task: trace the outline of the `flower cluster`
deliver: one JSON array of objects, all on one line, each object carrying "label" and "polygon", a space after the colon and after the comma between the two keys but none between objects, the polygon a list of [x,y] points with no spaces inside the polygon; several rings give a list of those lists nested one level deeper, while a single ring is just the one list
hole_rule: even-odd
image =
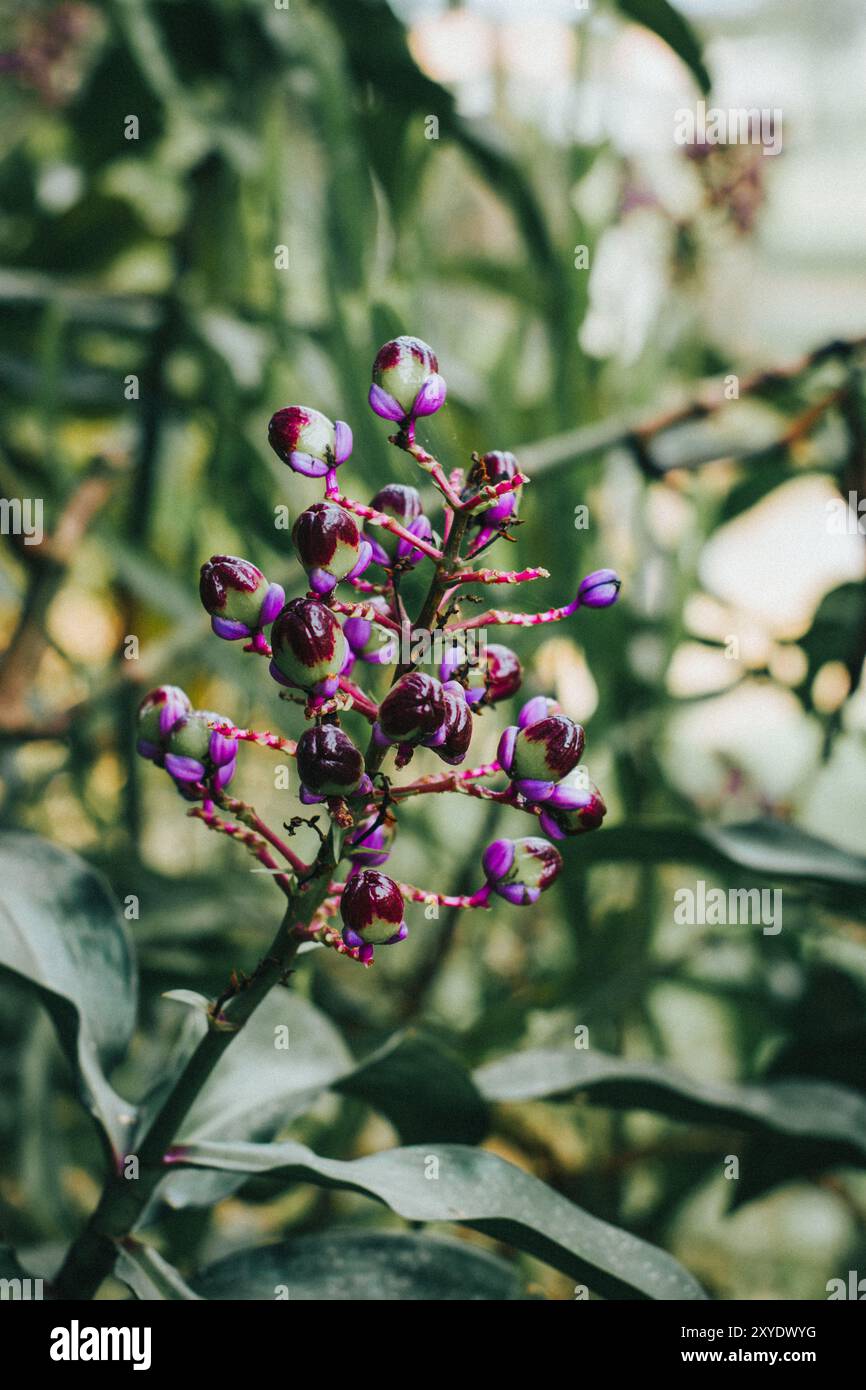
[{"label": "flower cluster", "polygon": [[[182,689],[162,685],[145,696],[139,711],[138,752],[168,774],[205,825],[239,839],[269,870],[297,915],[293,931],[369,964],[376,948],[406,939],[405,901],[488,908],[494,895],[517,907],[534,903],[562,870],[562,857],[553,842],[598,828],[607,808],[581,766],[585,731],[546,695],[533,695],[501,735],[495,762],[465,769],[477,717],[518,693],[525,675],[519,657],[506,644],[472,645],[477,629],[561,622],[579,609],[607,608],[617,600],[621,580],[608,568],[585,576],[572,602],[537,614],[493,609],[464,618],[467,587],[516,584],[547,576],[546,570],[503,571],[479,567],[477,561],[516,521],[526,478],[513,454],[499,450],[473,456],[469,469],[447,472],[415,439],[416,421],[441,409],[447,391],[434,351],[417,337],[400,337],[382,346],[374,361],[368,401],[374,412],[397,427],[390,441],[411,458],[442,503],[441,537],[433,525],[423,491],[408,483],[387,483],[366,503],[340,493],[336,472],[352,453],[352,429],[307,406],[289,405],[273,414],[267,436],[275,454],[297,474],[324,481],[324,497],[298,512],[291,542],[307,580],[307,591],[291,598],[248,559],[214,554],[201,567],[200,595],[217,638],[244,642],[244,651],[265,657],[283,697],[304,705],[308,724],[298,740],[243,728],[212,712],[196,710]],[[482,855],[483,882],[476,892],[459,898],[398,882],[381,871],[391,855],[403,803],[412,797],[441,791],[491,799],[536,819],[545,837],[495,838]],[[227,795],[241,742],[256,743],[295,757],[300,803],[324,807],[327,826],[298,817],[287,827],[291,837],[302,823],[315,826],[320,842],[315,858],[308,864],[245,803]],[[428,565],[431,583],[416,627],[408,621],[399,586],[403,572]],[[382,768],[391,751],[397,772],[426,748],[448,769],[398,785]],[[352,679],[360,668],[392,667],[387,687],[377,700]],[[419,669],[421,658],[404,641],[437,635],[436,674]],[[341,725],[350,709],[369,723],[369,743],[364,751]]]}]

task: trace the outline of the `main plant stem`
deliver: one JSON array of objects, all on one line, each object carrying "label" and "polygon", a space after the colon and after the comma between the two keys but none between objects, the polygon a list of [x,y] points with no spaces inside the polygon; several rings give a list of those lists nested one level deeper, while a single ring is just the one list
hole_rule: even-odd
[{"label": "main plant stem", "polygon": [[[245,983],[236,989],[221,1010],[217,1028],[215,1019],[197,1046],[151,1122],[138,1148],[120,1158],[117,1172],[107,1179],[99,1202],[88,1223],[69,1250],[54,1285],[53,1296],[58,1299],[91,1300],[114,1266],[119,1244],[135,1227],[165,1173],[164,1158],[196,1099],[227,1048],[275,984],[286,976],[302,940],[294,930],[298,920],[310,918],[326,895],[334,860],[330,836],[316,863],[314,874],[288,903],[286,913],[268,951]],[[125,1176],[133,1156],[137,1158],[138,1177]]]}]

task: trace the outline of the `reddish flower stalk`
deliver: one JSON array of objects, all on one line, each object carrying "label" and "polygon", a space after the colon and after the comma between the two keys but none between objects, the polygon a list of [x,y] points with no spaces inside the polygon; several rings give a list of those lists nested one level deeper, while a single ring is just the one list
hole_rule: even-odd
[{"label": "reddish flower stalk", "polygon": [[242,826],[219,817],[214,811],[203,806],[194,806],[188,812],[189,817],[199,819],[210,829],[234,839],[243,844],[265,868],[269,870],[276,883],[287,897],[291,898],[293,890],[292,884],[288,876],[279,871],[279,866],[267,850],[264,840],[260,835]]},{"label": "reddish flower stalk", "polygon": [[352,705],[355,709],[372,723],[377,719],[379,710],[378,704],[373,700],[346,676],[339,676],[339,688],[351,698]]},{"label": "reddish flower stalk", "polygon": [[581,605],[578,599],[570,604],[536,613],[517,613],[504,610],[491,609],[471,619],[455,621],[447,624],[444,631],[451,632],[504,625],[531,626],[557,622],[573,614]]},{"label": "reddish flower stalk", "polygon": [[236,739],[242,742],[249,742],[294,756],[296,751],[296,741],[284,737],[270,732],[239,728],[227,721],[210,721],[208,726],[223,736]]},{"label": "reddish flower stalk", "polygon": [[449,576],[449,583],[453,586],[465,583],[498,584],[517,584],[550,577],[550,572],[542,567],[530,567],[519,571],[502,571],[493,569],[467,570]]},{"label": "reddish flower stalk", "polygon": [[443,557],[441,551],[431,544],[414,535],[393,518],[353,499],[337,493],[328,493],[328,499],[335,502],[374,525],[379,526],[411,544],[414,549],[421,551],[431,559],[438,563]]},{"label": "reddish flower stalk", "polygon": [[280,839],[258,815],[253,807],[237,798],[223,794],[218,801],[222,808],[228,810],[276,849],[298,874],[305,874],[310,867],[284,842]]}]

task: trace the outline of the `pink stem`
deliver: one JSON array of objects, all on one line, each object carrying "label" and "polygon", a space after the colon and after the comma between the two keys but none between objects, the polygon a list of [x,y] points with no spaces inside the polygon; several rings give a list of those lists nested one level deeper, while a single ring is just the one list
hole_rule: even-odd
[{"label": "pink stem", "polygon": [[306,874],[310,868],[286,843],[282,841],[258,815],[252,807],[238,799],[223,794],[221,804],[254,830],[259,835],[273,846],[299,874]]},{"label": "pink stem", "polygon": [[339,688],[351,697],[354,708],[372,723],[378,718],[378,705],[347,677],[339,676]]},{"label": "pink stem", "polygon": [[391,517],[353,499],[338,494],[329,499],[337,502],[348,510],[370,522],[387,530],[409,543],[415,548],[437,562],[443,558],[442,553],[431,544],[416,536]]},{"label": "pink stem", "polygon": [[[425,904],[434,903],[441,906],[463,909],[481,907],[486,907],[489,894],[487,886],[470,895],[452,895],[430,892],[419,888],[413,885],[398,881],[397,885],[404,898],[411,901]],[[345,885],[341,883],[330,883],[328,892],[335,896],[341,895]]]},{"label": "pink stem", "polygon": [[295,741],[266,731],[260,731],[240,728],[226,721],[216,721],[209,723],[209,727],[226,737],[252,743],[285,753],[289,756],[295,756],[297,746]]},{"label": "pink stem", "polygon": [[279,867],[260,840],[258,835],[242,826],[222,819],[211,810],[207,810],[201,807],[193,807],[188,813],[190,817],[200,819],[210,829],[236,839],[247,847],[264,867],[272,871],[272,877],[287,897],[292,898],[292,886],[286,875],[280,872],[275,872]]},{"label": "pink stem", "polygon": [[461,504],[461,510],[472,511],[487,500],[495,500],[529,483],[530,479],[525,475],[519,472],[512,477],[498,483],[484,485],[477,494]]},{"label": "pink stem", "polygon": [[262,632],[256,632],[249,643],[243,647],[243,651],[249,653],[269,657],[273,656],[272,649]]},{"label": "pink stem", "polygon": [[499,584],[516,584],[533,580],[550,577],[550,572],[543,567],[533,567],[518,571],[501,571],[492,569],[468,570],[449,576],[449,583],[455,585],[464,583]]},{"label": "pink stem", "polygon": [[489,610],[474,618],[447,624],[444,631],[450,632],[502,625],[532,626],[557,622],[571,615],[581,606],[578,598],[570,604],[538,613],[515,613],[502,610]]}]

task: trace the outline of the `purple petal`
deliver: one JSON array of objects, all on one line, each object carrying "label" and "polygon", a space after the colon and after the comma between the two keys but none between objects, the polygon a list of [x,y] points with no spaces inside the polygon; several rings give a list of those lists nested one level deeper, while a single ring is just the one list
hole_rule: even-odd
[{"label": "purple petal", "polygon": [[359,550],[359,559],[355,566],[346,577],[349,581],[358,578],[364,572],[371,562],[373,557],[372,546],[368,540],[362,539]]},{"label": "purple petal", "polygon": [[466,694],[463,686],[457,681],[448,679],[443,685],[443,690],[448,691],[457,697],[465,700]]},{"label": "purple petal", "polygon": [[317,696],[323,699],[330,699],[336,692],[339,687],[339,680],[337,676],[328,676],[323,680],[315,684],[313,688],[313,693]]},{"label": "purple petal", "polygon": [[508,773],[513,761],[516,740],[519,732],[518,726],[514,725],[506,727],[500,738],[497,753],[497,759],[505,772]]},{"label": "purple petal", "polygon": [[225,640],[237,640],[250,637],[253,631],[244,623],[239,621],[226,619],[216,616],[212,616],[211,621],[212,631],[219,637]]},{"label": "purple petal", "polygon": [[[414,520],[406,529],[412,534],[425,541],[429,542],[432,536],[432,526],[427,516],[421,515]],[[397,552],[397,558],[403,560],[408,559],[411,564],[417,564],[423,557],[423,552],[416,547],[412,546],[405,539],[401,538],[398,543]]]},{"label": "purple petal", "polygon": [[209,755],[213,763],[218,766],[223,766],[237,757],[237,740],[214,731],[211,736],[209,748]]},{"label": "purple petal", "polygon": [[140,739],[136,744],[136,750],[144,759],[153,760],[161,756],[162,750],[159,745],[144,739]]},{"label": "purple petal", "polygon": [[486,693],[484,688],[476,688],[464,690],[464,696],[468,705],[473,705],[481,701]]},{"label": "purple petal", "polygon": [[547,801],[552,794],[556,784],[550,781],[531,779],[518,779],[513,784],[515,789],[529,801],[534,803]]},{"label": "purple petal", "polygon": [[565,833],[559,826],[547,810],[542,810],[539,816],[539,826],[547,835],[554,839],[560,840],[565,838]]},{"label": "purple petal", "polygon": [[308,572],[308,580],[311,588],[318,596],[326,596],[334,590],[337,584],[337,579],[322,568],[316,567]]},{"label": "purple petal", "polygon": [[271,584],[265,596],[260,614],[259,622],[261,627],[268,626],[274,620],[285,604],[285,590],[278,584]]},{"label": "purple petal", "polygon": [[294,471],[304,476],[315,478],[323,477],[328,473],[329,467],[327,463],[301,451],[293,451],[288,457],[287,462]]},{"label": "purple petal", "polygon": [[205,767],[201,762],[189,757],[168,753],[165,757],[165,768],[174,779],[183,782],[199,782],[205,777]]},{"label": "purple petal", "polygon": [[547,697],[540,695],[532,698],[523,705],[518,715],[518,726],[523,729],[547,717],[548,713],[548,704]]},{"label": "purple petal", "polygon": [[421,740],[424,746],[432,748],[436,748],[446,741],[448,734],[448,726],[444,724],[433,734],[428,736]]},{"label": "purple petal", "polygon": [[377,746],[383,748],[389,748],[393,742],[383,732],[377,720],[372,727],[372,737]]},{"label": "purple petal", "polygon": [[294,683],[287,678],[277,665],[275,661],[271,660],[269,667],[269,673],[274,680],[286,687],[295,688]]},{"label": "purple petal", "polygon": [[581,605],[597,608],[610,606],[617,601],[621,585],[620,577],[612,569],[602,569],[585,576],[578,588],[578,600]]},{"label": "purple petal", "polygon": [[482,866],[486,877],[493,882],[497,882],[506,876],[512,865],[515,851],[513,841],[504,838],[493,841],[485,850],[482,857]]},{"label": "purple petal", "polygon": [[350,456],[353,446],[353,436],[351,428],[346,422],[339,420],[335,422],[335,464],[341,464]]},{"label": "purple petal", "polygon": [[384,944],[395,944],[407,938],[408,934],[408,926],[404,921],[396,932],[386,940]]},{"label": "purple petal", "polygon": [[368,402],[373,411],[382,418],[398,422],[405,418],[405,412],[395,398],[374,382],[369,389]]},{"label": "purple petal", "polygon": [[588,789],[572,786],[567,786],[560,783],[555,786],[551,795],[547,800],[550,805],[558,809],[570,811],[585,807],[591,803],[593,799],[592,793]]},{"label": "purple petal", "polygon": [[370,639],[372,631],[372,623],[367,619],[355,617],[346,618],[343,628],[344,635],[347,642],[353,650],[358,651],[362,649]]},{"label": "purple petal", "polygon": [[387,569],[391,567],[391,560],[389,556],[378,541],[373,538],[369,538],[369,543],[371,547],[372,561],[381,567]]},{"label": "purple petal", "polygon": [[374,945],[365,943],[359,949],[358,959],[361,963],[366,964],[370,963],[374,958]]},{"label": "purple petal", "polygon": [[522,906],[536,902],[540,896],[541,889],[534,887],[530,888],[516,883],[495,888],[495,891],[502,897],[514,905]]},{"label": "purple petal", "polygon": [[411,415],[415,417],[431,415],[441,408],[446,398],[447,386],[444,378],[437,373],[433,373],[426,380],[417,394],[412,406]]},{"label": "purple petal", "polygon": [[185,714],[187,710],[182,701],[175,697],[169,697],[161,708],[159,718],[159,730],[162,735],[166,735],[170,732],[177,720]]},{"label": "purple petal", "polygon": [[373,790],[373,783],[368,774],[364,773],[357,789],[355,795],[360,796],[369,796]]},{"label": "purple petal", "polygon": [[213,777],[213,782],[216,788],[221,790],[229,783],[234,775],[236,768],[236,758],[233,758],[231,761],[219,767]]},{"label": "purple petal", "polygon": [[363,947],[365,944],[362,937],[350,927],[343,927],[342,938],[345,944],[353,948]]},{"label": "purple petal", "polygon": [[299,800],[305,805],[320,804],[326,800],[325,796],[314,793],[302,784],[299,791]]}]

